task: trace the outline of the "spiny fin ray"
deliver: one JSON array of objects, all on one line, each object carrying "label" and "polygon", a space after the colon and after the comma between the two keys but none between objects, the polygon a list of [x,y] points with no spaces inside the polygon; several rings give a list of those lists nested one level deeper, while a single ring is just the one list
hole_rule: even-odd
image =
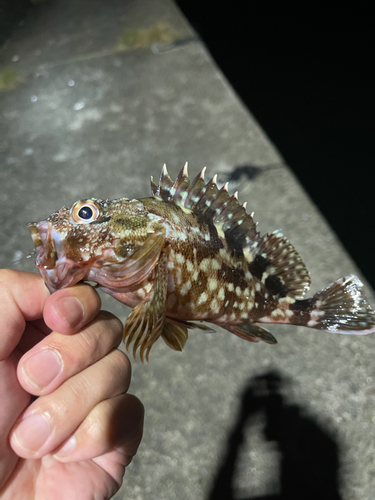
[{"label": "spiny fin ray", "polygon": [[153,197],[165,201],[171,202],[183,209],[185,212],[189,211],[207,222],[213,224],[217,229],[220,237],[225,237],[230,240],[233,237],[237,242],[237,246],[246,244],[246,237],[251,238],[259,238],[256,227],[251,215],[247,214],[244,206],[239,203],[237,193],[231,196],[227,192],[228,184],[225,184],[220,190],[217,186],[217,174],[209,182],[205,183],[204,178],[205,168],[190,182],[187,169],[187,164],[183,167],[174,183],[170,177],[164,164],[158,186],[152,181],[151,185]]}]

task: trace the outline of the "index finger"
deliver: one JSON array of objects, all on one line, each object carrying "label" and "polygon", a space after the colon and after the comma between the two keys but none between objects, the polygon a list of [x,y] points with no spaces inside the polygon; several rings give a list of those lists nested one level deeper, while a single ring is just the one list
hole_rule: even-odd
[{"label": "index finger", "polygon": [[0,361],[6,359],[16,347],[20,340],[25,328],[26,321],[31,321],[42,318],[44,305],[50,294],[45,286],[44,281],[40,275],[31,273],[2,269],[0,275]]}]

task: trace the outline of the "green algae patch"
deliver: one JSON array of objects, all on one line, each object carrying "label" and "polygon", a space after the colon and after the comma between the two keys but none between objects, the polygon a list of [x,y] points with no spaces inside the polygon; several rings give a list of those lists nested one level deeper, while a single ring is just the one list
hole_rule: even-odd
[{"label": "green algae patch", "polygon": [[133,28],[125,29],[120,35],[116,46],[116,50],[121,51],[143,48],[148,48],[155,42],[169,43],[177,39],[179,34],[178,33],[173,26],[168,23],[158,23],[145,28]]},{"label": "green algae patch", "polygon": [[11,90],[15,88],[16,88],[17,84],[19,83],[17,79],[17,73],[15,69],[11,67],[0,67],[0,91],[5,90]]}]

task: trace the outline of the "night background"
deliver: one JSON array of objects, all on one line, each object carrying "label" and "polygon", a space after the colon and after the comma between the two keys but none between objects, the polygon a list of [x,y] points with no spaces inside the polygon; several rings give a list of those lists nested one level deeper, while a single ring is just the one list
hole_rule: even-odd
[{"label": "night background", "polygon": [[331,2],[322,4],[234,1],[211,2],[207,0],[178,0],[177,3],[203,40],[218,65],[242,100],[280,151],[286,161],[324,215],[366,277],[375,289],[375,239],[373,235],[375,146],[374,141],[374,30],[369,1],[357,5]]}]

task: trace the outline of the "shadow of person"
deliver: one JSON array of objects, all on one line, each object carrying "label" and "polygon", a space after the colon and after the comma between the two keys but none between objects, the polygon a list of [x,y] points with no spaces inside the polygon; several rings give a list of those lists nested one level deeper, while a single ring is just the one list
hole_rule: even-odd
[{"label": "shadow of person", "polygon": [[[286,383],[279,374],[273,372],[251,379],[242,396],[241,405],[236,423],[228,439],[226,454],[214,480],[208,500],[341,500],[338,488],[337,472],[339,467],[338,452],[338,447],[332,436],[310,417],[302,414],[300,407],[286,403],[281,393],[281,387]],[[240,450],[245,438],[245,432],[251,431],[250,417],[259,413],[264,416],[264,427],[263,432],[266,440],[276,442],[280,456],[280,493],[275,495],[268,495],[257,497],[240,498],[235,496],[234,476]],[[251,485],[251,474],[249,473],[249,485]]]}]

